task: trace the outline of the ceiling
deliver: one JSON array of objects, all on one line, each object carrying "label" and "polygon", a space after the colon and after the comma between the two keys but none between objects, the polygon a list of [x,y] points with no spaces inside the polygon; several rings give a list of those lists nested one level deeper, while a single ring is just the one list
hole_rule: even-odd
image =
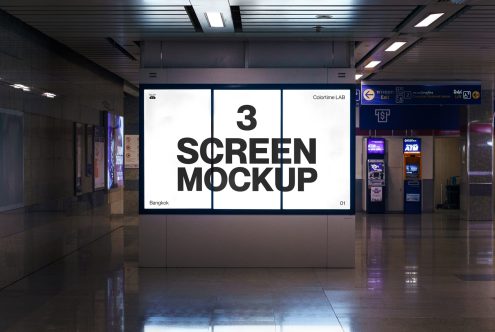
[{"label": "ceiling", "polygon": [[[495,73],[495,0],[333,0],[174,0],[49,0],[0,0],[0,8],[134,84],[138,85],[139,58],[140,54],[139,41],[153,39],[182,38],[216,38],[223,37],[240,39],[287,38],[315,38],[333,40],[356,41],[355,58],[357,71],[363,74],[363,79],[382,80],[440,80],[463,79],[493,82]],[[209,27],[203,12],[222,7],[227,27],[217,32]],[[427,28],[417,28],[413,26],[428,14],[436,12],[446,13],[437,21]],[[407,41],[406,45],[396,52],[384,52],[393,41]],[[363,68],[369,61],[374,59],[383,61],[380,65],[371,70]]]}]

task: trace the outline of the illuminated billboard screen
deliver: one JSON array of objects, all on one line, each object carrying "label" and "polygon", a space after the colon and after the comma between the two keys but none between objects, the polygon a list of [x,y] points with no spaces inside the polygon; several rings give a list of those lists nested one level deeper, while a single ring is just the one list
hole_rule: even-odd
[{"label": "illuminated billboard screen", "polygon": [[123,187],[124,181],[124,117],[108,112],[106,121],[107,125],[107,189],[110,189],[119,187]]},{"label": "illuminated billboard screen", "polygon": [[140,207],[141,213],[257,213],[296,214],[301,213],[354,214],[353,186],[354,182],[354,87],[350,85],[341,86],[327,85],[255,85],[228,86],[218,85],[142,85],[141,90],[141,157],[142,164],[140,181],[141,186]]}]

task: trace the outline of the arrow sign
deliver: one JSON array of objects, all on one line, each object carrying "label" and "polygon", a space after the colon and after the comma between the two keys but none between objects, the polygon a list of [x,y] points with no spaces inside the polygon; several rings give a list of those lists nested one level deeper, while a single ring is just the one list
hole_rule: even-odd
[{"label": "arrow sign", "polygon": [[370,89],[366,89],[363,94],[364,98],[365,99],[369,101],[373,100],[375,96],[375,94],[374,90]]}]

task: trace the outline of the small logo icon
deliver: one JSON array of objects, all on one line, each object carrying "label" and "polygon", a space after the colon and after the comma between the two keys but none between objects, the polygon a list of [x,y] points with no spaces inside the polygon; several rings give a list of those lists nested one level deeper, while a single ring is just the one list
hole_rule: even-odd
[{"label": "small logo icon", "polygon": [[471,99],[471,91],[469,91],[465,90],[464,92],[463,90],[463,99],[467,100]]},{"label": "small logo icon", "polygon": [[375,95],[375,94],[374,90],[370,89],[365,89],[367,90],[364,90],[363,96],[365,100],[370,101],[374,99]]},{"label": "small logo icon", "polygon": [[389,109],[375,109],[375,115],[377,118],[378,123],[388,123],[388,119],[391,113],[391,110]]},{"label": "small logo icon", "polygon": [[149,99],[154,99],[152,100],[156,99],[156,98],[155,94],[150,94],[149,97]]},{"label": "small logo icon", "polygon": [[472,98],[477,100],[478,99],[480,98],[480,92],[476,90],[472,92]]}]

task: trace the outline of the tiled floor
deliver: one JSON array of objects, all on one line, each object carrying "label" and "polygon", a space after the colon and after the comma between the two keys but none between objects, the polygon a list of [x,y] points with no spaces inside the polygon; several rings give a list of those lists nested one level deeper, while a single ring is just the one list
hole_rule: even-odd
[{"label": "tiled floor", "polygon": [[416,216],[390,215],[357,216],[356,269],[137,269],[137,219],[127,220],[127,224],[59,261],[0,291],[0,331],[173,331],[247,332],[392,331],[495,331],[495,271],[493,263],[494,247],[493,222],[464,222],[455,213]]}]

